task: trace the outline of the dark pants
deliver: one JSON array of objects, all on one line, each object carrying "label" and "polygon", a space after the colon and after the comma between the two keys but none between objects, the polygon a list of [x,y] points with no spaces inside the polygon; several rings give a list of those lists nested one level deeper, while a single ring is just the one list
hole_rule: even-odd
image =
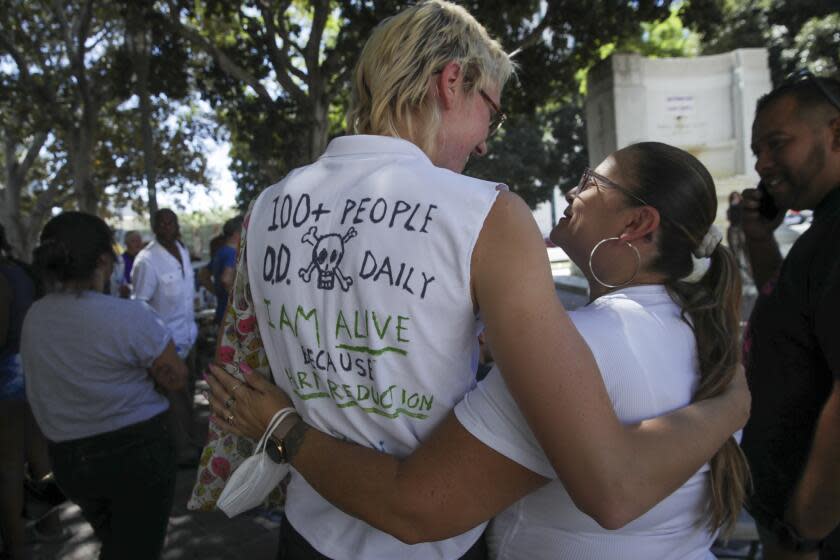
[{"label": "dark pants", "polygon": [[[276,560],[330,560],[311,546],[301,534],[289,523],[285,515],[281,521],[279,532],[280,536]],[[487,549],[483,534],[476,542],[459,560],[485,560],[487,556]]]},{"label": "dark pants", "polygon": [[196,367],[197,352],[195,344],[190,350],[184,361],[188,368],[188,377],[184,388],[173,391],[163,391],[170,404],[169,417],[170,430],[174,439],[176,451],[176,460],[180,466],[193,466],[197,464],[202,445],[196,432],[195,409],[194,404],[195,390],[197,378]]},{"label": "dark pants", "polygon": [[167,412],[150,419],[115,431],[76,440],[49,444],[49,450],[56,481],[68,498],[77,504],[102,544],[100,560],[153,560],[160,557],[173,501],[176,475],[175,450],[167,419]]}]

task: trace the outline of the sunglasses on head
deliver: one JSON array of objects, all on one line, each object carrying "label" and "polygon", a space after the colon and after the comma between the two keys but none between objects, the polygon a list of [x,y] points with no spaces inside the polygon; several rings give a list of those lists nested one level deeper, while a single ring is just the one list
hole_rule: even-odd
[{"label": "sunglasses on head", "polygon": [[829,90],[822,82],[821,78],[816,76],[810,71],[806,69],[801,69],[788,75],[782,84],[782,86],[791,85],[802,82],[809,82],[813,83],[833,106],[840,111],[840,98]]}]

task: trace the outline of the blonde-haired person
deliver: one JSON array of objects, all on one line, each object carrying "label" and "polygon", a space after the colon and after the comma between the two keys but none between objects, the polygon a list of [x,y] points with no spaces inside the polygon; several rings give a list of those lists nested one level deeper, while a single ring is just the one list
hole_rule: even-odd
[{"label": "blonde-haired person", "polygon": [[[488,136],[501,120],[501,91],[512,70],[503,51],[465,10],[447,2],[435,1],[416,4],[383,23],[374,33],[357,67],[351,125],[361,133],[334,139],[318,162],[294,171],[257,198],[247,219],[236,282],[231,343],[249,335],[255,321],[267,362],[252,354],[245,360],[289,393],[306,423],[335,436],[399,457],[407,457],[448,415],[473,384],[482,322],[506,381],[561,480],[580,506],[606,524],[620,524],[640,514],[686,481],[746,419],[749,401],[742,377],[719,398],[701,402],[669,417],[625,428],[617,419],[591,354],[556,298],[542,239],[526,203],[499,185],[460,175],[469,157],[486,153]],[[481,558],[483,524],[463,528],[464,534],[411,547],[334,507],[293,470],[281,530],[280,558]],[[217,417],[235,431],[253,421],[264,429],[276,410],[246,383],[222,376],[226,389],[213,380]],[[282,440],[293,423],[290,443],[304,424],[286,422],[274,433]]]},{"label": "blonde-haired person", "polygon": [[[363,48],[354,73],[350,109],[347,116],[348,128],[353,134],[368,134],[410,139],[427,154],[446,151],[437,133],[441,120],[441,107],[428,82],[449,63],[456,61],[460,67],[462,87],[465,93],[483,95],[496,89],[498,95],[514,71],[513,64],[501,47],[473,17],[459,5],[437,2],[425,2],[386,20],[375,29]],[[494,117],[501,118],[502,114],[496,109]]]}]

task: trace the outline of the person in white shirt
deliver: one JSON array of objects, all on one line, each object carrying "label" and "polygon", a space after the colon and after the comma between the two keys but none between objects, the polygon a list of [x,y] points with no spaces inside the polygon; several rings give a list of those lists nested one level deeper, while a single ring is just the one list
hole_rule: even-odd
[{"label": "person in white shirt", "polygon": [[187,249],[180,240],[180,231],[177,217],[171,209],[161,209],[153,215],[152,226],[156,239],[142,249],[135,259],[131,275],[135,299],[148,303],[159,315],[170,330],[179,357],[187,362],[190,372],[188,382],[182,390],[166,392],[171,406],[172,429],[175,435],[179,464],[184,466],[195,464],[200,451],[195,432],[193,397],[195,386],[194,359],[191,351],[197,337],[197,327],[194,317],[194,301],[195,287],[194,274]]},{"label": "person in white shirt", "polygon": [[[353,134],[333,140],[319,160],[263,191],[247,217],[234,285],[236,316],[226,330],[246,336],[258,330],[260,340],[250,340],[239,357],[228,360],[232,373],[245,362],[291,393],[305,421],[347,440],[405,458],[441,424],[473,384],[482,324],[507,382],[560,477],[588,510],[607,519],[636,515],[685,482],[747,417],[743,378],[719,401],[717,398],[693,405],[693,409],[632,427],[623,426],[615,416],[596,365],[555,295],[544,244],[528,207],[516,196],[497,184],[460,175],[469,157],[487,153],[489,135],[503,120],[501,91],[513,68],[499,44],[461,7],[442,1],[426,1],[407,8],[377,27],[365,46],[355,76],[348,122]],[[329,504],[336,501],[317,479],[293,470],[281,532],[309,547],[306,558],[455,558],[481,555],[480,522],[461,527],[435,543],[407,546],[375,527],[346,515],[354,510]],[[270,392],[262,399],[249,386],[219,373],[217,416],[244,430],[254,416],[252,436],[260,426],[264,430],[277,407]],[[237,339],[219,356],[237,356]],[[282,440],[290,427],[283,423],[275,434]],[[267,358],[264,362],[254,349],[261,344]]]},{"label": "person in white shirt", "polygon": [[155,239],[139,252],[135,260],[131,275],[135,299],[146,302],[155,309],[170,329],[179,355],[182,359],[186,358],[195,342],[197,335],[197,328],[194,317],[194,303],[195,281],[188,251],[180,240],[180,231],[177,217],[171,209],[161,209],[155,214],[152,225]]}]

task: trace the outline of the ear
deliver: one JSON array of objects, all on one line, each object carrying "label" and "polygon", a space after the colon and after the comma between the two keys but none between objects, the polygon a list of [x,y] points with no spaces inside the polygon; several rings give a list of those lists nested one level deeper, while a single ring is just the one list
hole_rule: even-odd
[{"label": "ear", "polygon": [[620,237],[623,241],[634,241],[644,243],[653,243],[654,239],[654,234],[658,229],[660,222],[660,215],[657,209],[651,206],[634,207],[628,214],[627,222],[625,224],[625,228]]},{"label": "ear", "polygon": [[441,100],[444,109],[451,109],[454,105],[457,93],[461,86],[463,79],[462,69],[459,63],[455,61],[451,61],[445,65],[439,73],[435,74],[435,86],[438,96]]},{"label": "ear", "polygon": [[108,253],[102,253],[97,260],[97,267],[108,267],[114,262],[115,258]]}]

